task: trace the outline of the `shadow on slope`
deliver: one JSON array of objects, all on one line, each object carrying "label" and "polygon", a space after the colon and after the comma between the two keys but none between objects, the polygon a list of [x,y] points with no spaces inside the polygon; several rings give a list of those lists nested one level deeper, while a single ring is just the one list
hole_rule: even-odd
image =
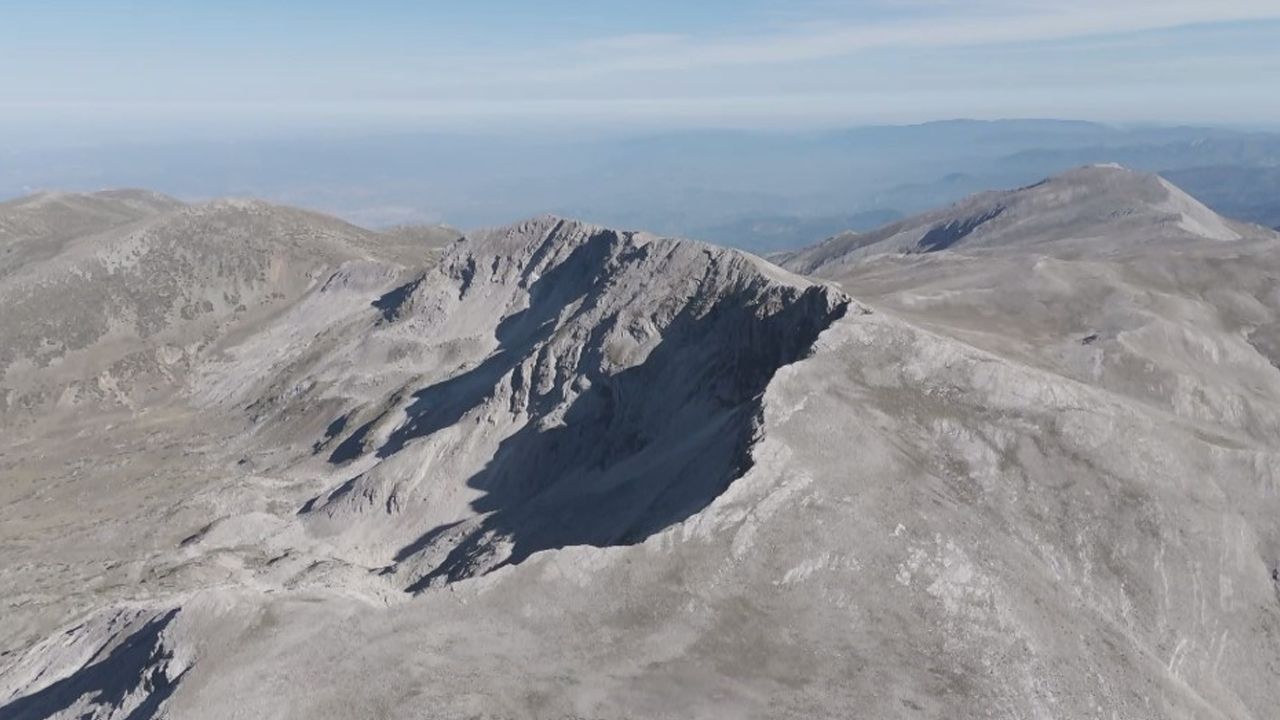
[{"label": "shadow on slope", "polygon": [[[646,261],[654,245],[633,245],[606,231],[595,235],[531,283],[528,308],[502,321],[496,331],[498,349],[473,369],[416,392],[405,420],[376,452],[381,459],[399,453],[411,442],[462,422],[469,412],[502,397],[512,415],[528,418],[520,430],[502,441],[483,469],[465,481],[485,494],[471,504],[477,516],[429,530],[395,554],[395,562],[413,562],[409,592],[479,574],[524,559],[538,551],[573,545],[605,546],[634,543],[703,509],[747,469],[763,392],[777,369],[804,357],[820,332],[846,311],[824,286],[795,287],[773,282],[754,270],[734,273],[732,256],[708,259],[693,293],[656,323],[661,336],[640,363],[620,370],[610,354],[610,339],[626,333],[627,305],[611,295],[618,268]],[[358,490],[356,481],[340,487],[326,502]]]},{"label": "shadow on slope", "polygon": [[[406,410],[409,420],[396,430],[378,450],[378,457],[385,458],[399,451],[411,440],[429,435],[457,423],[466,412],[483,402],[502,378],[525,362],[529,354],[550,339],[557,327],[557,321],[565,308],[585,292],[577,278],[594,278],[593,286],[584,290],[595,301],[599,300],[599,269],[608,262],[611,248],[621,240],[614,231],[603,231],[577,249],[563,262],[546,272],[529,287],[529,307],[500,322],[495,334],[499,348],[474,369],[414,393],[414,401]],[[554,399],[546,397],[540,405],[530,408],[530,414],[535,415],[549,410]],[[618,259],[623,262],[647,251],[643,248],[638,248]]]},{"label": "shadow on slope", "polygon": [[[468,480],[468,486],[486,492],[471,506],[484,520],[465,535],[440,565],[407,589],[415,592],[441,581],[454,581],[505,564],[520,562],[538,551],[574,545],[610,546],[636,543],[701,511],[748,469],[763,393],[777,369],[803,357],[817,337],[844,309],[828,310],[824,298],[814,288],[780,312],[765,319],[757,318],[747,298],[729,295],[701,317],[688,308],[677,317],[643,363],[611,375],[599,370],[599,363],[584,361],[585,392],[575,398],[555,423],[532,422],[504,441],[484,469]],[[528,397],[531,415],[545,418],[555,398]],[[509,555],[492,568],[488,563],[494,541],[509,543]],[[523,401],[531,380],[515,374],[513,404]],[[588,353],[602,353],[599,336],[588,342]],[[430,530],[438,537],[451,527]]]},{"label": "shadow on slope", "polygon": [[[113,713],[122,709],[128,699],[141,693],[142,699],[122,720],[148,720],[157,716],[161,706],[175,690],[183,675],[172,678],[167,675],[167,663],[173,655],[162,645],[162,633],[178,613],[177,608],[152,619],[123,641],[104,658],[85,666],[68,677],[53,683],[43,689],[0,707],[0,720],[32,720],[49,717],[71,709],[83,698],[92,706],[109,707]],[[96,717],[97,713],[89,712],[82,717]]]},{"label": "shadow on slope", "polygon": [[1005,208],[998,205],[973,217],[950,221],[933,227],[922,237],[918,244],[922,252],[938,252],[949,248],[969,235],[981,225],[1001,215]]}]

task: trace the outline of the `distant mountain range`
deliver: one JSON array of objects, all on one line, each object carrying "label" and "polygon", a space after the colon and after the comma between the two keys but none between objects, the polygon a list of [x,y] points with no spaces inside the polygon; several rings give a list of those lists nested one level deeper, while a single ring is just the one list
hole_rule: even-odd
[{"label": "distant mountain range", "polygon": [[1179,170],[1166,170],[1160,174],[1224,215],[1272,227],[1280,227],[1280,164],[1272,166],[1223,165],[1186,168]]},{"label": "distant mountain range", "polygon": [[1119,127],[1087,122],[1050,120],[958,121],[800,133],[716,130],[655,133],[650,135],[576,138],[422,134],[363,138],[290,138],[164,146],[105,147],[6,152],[0,165],[0,197],[21,195],[45,187],[86,190],[124,186],[152,187],[188,201],[235,194],[331,212],[365,227],[441,222],[463,228],[505,223],[546,211],[621,227],[636,227],[767,252],[813,243],[839,229],[867,229],[882,221],[921,212],[979,191],[1023,185],[1079,165],[1118,162],[1143,171],[1163,173],[1216,210],[1251,222],[1280,225],[1280,135],[1196,127]]}]

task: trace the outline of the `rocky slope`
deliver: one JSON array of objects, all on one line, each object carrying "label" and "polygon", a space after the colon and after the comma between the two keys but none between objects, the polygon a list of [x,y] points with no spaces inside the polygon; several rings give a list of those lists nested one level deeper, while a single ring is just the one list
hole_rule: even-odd
[{"label": "rocky slope", "polygon": [[110,190],[87,194],[57,193],[46,192],[0,203],[0,250],[5,260],[0,269],[0,277],[34,262],[56,256],[69,240],[121,226],[180,209],[183,205],[180,201],[157,193],[139,190]]},{"label": "rocky slope", "polygon": [[[355,368],[412,368],[412,378],[385,383],[377,395],[337,390],[325,402],[339,401],[328,435],[317,448],[353,477],[304,506],[304,515],[315,532],[338,534],[364,562],[386,563],[412,587],[474,575],[551,547],[632,543],[699,511],[742,473],[757,426],[760,395],[777,368],[798,360],[848,303],[838,292],[787,275],[750,256],[712,247],[596,228],[546,217],[520,226],[477,235],[444,257],[440,266],[380,300],[380,324],[309,372],[323,384],[341,384]],[[370,363],[370,346],[387,355]]]},{"label": "rocky slope", "polygon": [[[196,354],[170,393],[132,411],[106,400],[81,403],[76,414],[6,408],[6,418],[58,416],[0,452],[0,603],[0,718],[62,717],[1023,717],[1264,718],[1278,701],[1271,679],[1280,664],[1280,494],[1280,377],[1269,338],[1277,304],[1276,235],[1203,214],[1156,180],[1095,167],[871,234],[887,244],[803,253],[788,261],[823,277],[811,281],[739,252],[549,218],[470,235],[436,255],[357,233],[267,315],[224,328],[213,350]],[[931,229],[988,212],[993,198],[1004,209],[940,252],[919,252]]]},{"label": "rocky slope", "polygon": [[1117,166],[1100,165],[1080,168],[1018,190],[980,194],[945,209],[910,218],[865,234],[843,233],[813,247],[777,255],[774,259],[787,267],[806,273],[829,273],[867,257],[885,253],[932,253],[946,250],[965,251],[1032,248],[1059,256],[1096,255],[1100,246],[1112,251],[1158,243],[1163,246],[1206,239],[1229,241],[1241,238],[1242,225],[1224,219],[1160,177],[1130,171]]},{"label": "rocky slope", "polygon": [[[1159,178],[1112,167],[1085,168],[1015,192],[980,196],[942,212],[907,220],[839,254],[840,237],[780,261],[788,267],[838,281],[860,298],[910,321],[1017,360],[1145,402],[1168,412],[1271,442],[1280,434],[1280,390],[1273,381],[1280,362],[1280,237],[1270,230],[1218,218]],[[973,214],[998,218],[979,225],[945,251],[924,252],[912,237],[935,234]]]},{"label": "rocky slope", "polygon": [[181,385],[184,375],[203,358],[281,313],[345,262],[363,260],[380,263],[391,276],[404,269],[407,252],[414,263],[423,261],[422,242],[411,236],[381,236],[317,214],[250,201],[230,200],[188,207],[170,199],[137,191],[109,191],[90,195],[46,194],[0,206],[0,226],[9,254],[0,277],[0,300],[7,309],[0,325],[6,342],[0,345],[0,408],[6,409],[0,424],[42,417],[50,411],[111,403],[123,407],[142,407]]}]

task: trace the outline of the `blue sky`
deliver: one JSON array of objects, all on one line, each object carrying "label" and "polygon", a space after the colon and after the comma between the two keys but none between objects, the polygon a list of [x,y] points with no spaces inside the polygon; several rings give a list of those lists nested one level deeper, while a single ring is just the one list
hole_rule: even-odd
[{"label": "blue sky", "polygon": [[370,128],[689,127],[808,127],[969,117],[1067,117],[1122,122],[1196,122],[1280,126],[1280,1],[1271,0],[1094,0],[1019,2],[1008,0],[725,0],[414,2],[403,0],[281,2],[0,0],[0,129],[14,132],[62,129],[87,135],[122,127],[199,132],[221,129]]}]

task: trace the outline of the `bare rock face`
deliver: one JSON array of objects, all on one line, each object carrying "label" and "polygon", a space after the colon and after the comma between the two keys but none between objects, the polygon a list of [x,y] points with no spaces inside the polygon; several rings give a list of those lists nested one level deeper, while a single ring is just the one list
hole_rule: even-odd
[{"label": "bare rock face", "polygon": [[[73,405],[10,402],[0,418],[18,431],[0,453],[0,717],[491,717],[1266,718],[1280,700],[1273,681],[1280,655],[1280,409],[1278,236],[1217,217],[1156,178],[1098,166],[781,258],[811,280],[740,252],[545,217],[439,244],[410,233],[373,234],[305,213],[251,203],[180,208],[69,240],[49,258],[11,269],[0,294],[54,310],[5,320],[4,339],[23,339],[4,376],[10,392],[79,386],[103,372],[94,362],[71,363],[73,338],[95,359],[113,337],[132,350],[162,338],[203,338],[162,392],[85,398]],[[260,310],[180,311],[220,286],[262,303]],[[90,312],[56,298],[90,292],[120,336],[98,334]],[[51,288],[36,301],[13,293],[25,276]],[[141,248],[149,272],[119,248]],[[144,336],[135,315],[160,318]]]},{"label": "bare rock face", "polygon": [[[600,546],[633,543],[702,509],[744,470],[758,419],[760,396],[778,368],[802,358],[821,330],[842,314],[848,301],[837,291],[784,274],[749,256],[703,245],[611,231],[551,217],[477,236],[454,247],[438,268],[377,301],[382,316],[367,342],[402,343],[395,355],[413,359],[421,372],[409,384],[387,387],[385,397],[360,398],[332,422],[337,430],[320,443],[331,462],[360,472],[304,507],[308,523],[318,532],[338,534],[368,562],[385,562],[413,588],[474,575],[545,549],[580,544]],[[338,352],[317,373],[334,378],[353,367],[348,352]]]},{"label": "bare rock face", "polygon": [[9,668],[8,683],[38,683],[47,675],[59,678],[37,691],[3,706],[4,717],[16,720],[35,720],[52,716],[84,717],[113,716],[140,718],[154,718],[182,679],[191,658],[176,658],[165,634],[179,610],[161,612],[119,610],[95,617],[55,638],[48,639],[38,652],[30,653],[27,659],[37,662],[38,666],[17,665]]}]

